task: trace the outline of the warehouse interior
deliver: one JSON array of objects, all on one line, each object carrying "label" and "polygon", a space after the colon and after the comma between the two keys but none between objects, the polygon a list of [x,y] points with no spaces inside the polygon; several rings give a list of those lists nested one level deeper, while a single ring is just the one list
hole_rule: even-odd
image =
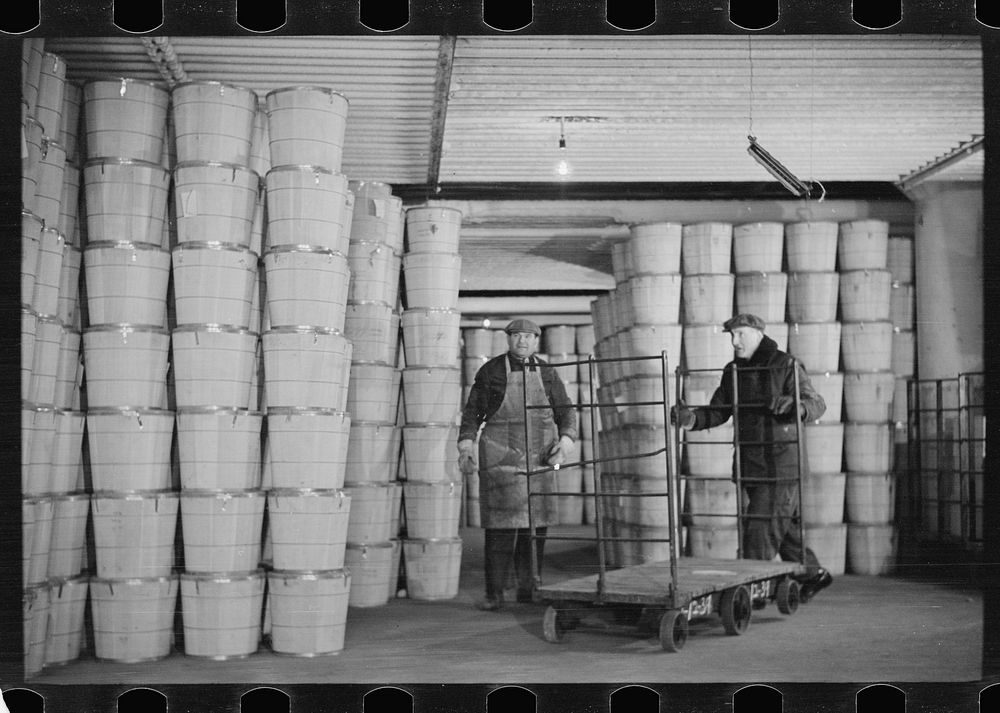
[{"label": "warehouse interior", "polygon": [[[45,37],[41,62],[58,67],[79,96],[79,144],[62,177],[75,165],[81,202],[65,245],[97,260],[92,207],[90,169],[109,170],[86,145],[97,140],[86,88],[103,81],[123,97],[140,83],[173,90],[162,161],[178,182],[184,133],[175,115],[180,87],[249,88],[262,108],[291,87],[321,87],[346,97],[341,165],[305,176],[341,175],[352,182],[354,221],[390,219],[361,205],[388,206],[398,223],[394,292],[393,361],[346,360],[356,389],[357,364],[389,364],[392,420],[359,418],[395,428],[393,477],[406,503],[413,502],[416,434],[448,433],[440,480],[458,480],[457,531],[458,553],[455,569],[421,598],[405,553],[386,596],[348,607],[335,650],[275,651],[266,633],[272,615],[257,598],[253,650],[233,651],[224,635],[206,642],[209,653],[187,654],[200,637],[177,600],[154,655],[136,654],[126,633],[114,639],[114,652],[99,657],[93,584],[63,660],[40,659],[27,662],[31,684],[317,683],[638,682],[972,681],[982,678],[982,596],[977,571],[984,542],[983,75],[980,40],[971,36],[702,36],[86,37]],[[834,585],[787,617],[770,605],[755,612],[747,634],[727,637],[716,615],[693,621],[684,651],[668,654],[653,629],[607,615],[551,644],[543,631],[544,602],[516,603],[497,613],[474,609],[483,589],[483,541],[476,481],[457,472],[456,422],[477,365],[506,349],[501,330],[512,318],[526,317],[542,327],[540,351],[554,363],[660,355],[657,351],[629,352],[617,335],[645,330],[651,320],[637,318],[639,286],[669,274],[680,302],[651,304],[675,314],[655,321],[682,330],[740,312],[740,291],[752,275],[780,274],[791,283],[810,271],[789,265],[793,226],[825,226],[841,251],[850,235],[879,242],[882,262],[853,264],[838,252],[840,300],[836,316],[794,319],[791,286],[767,326],[794,346],[812,324],[836,325],[837,337],[819,346],[816,358],[833,358],[811,375],[842,378],[825,426],[847,450],[876,430],[884,442],[873,467],[834,466],[841,514],[850,470],[887,485],[863,495],[859,508],[883,497],[885,545],[855,557],[845,543],[852,525],[876,526],[842,514],[822,526],[838,534],[820,545],[836,569]],[[592,467],[577,468],[564,522],[550,530],[541,581],[545,584],[648,561],[660,548],[598,545]],[[621,375],[609,408],[581,408],[581,432],[596,411],[607,434],[664,428],[664,413],[629,406],[631,396],[659,400],[659,362],[649,361],[651,372],[612,372],[610,364],[584,363],[565,379],[575,403],[593,403]],[[451,410],[448,423],[406,416],[407,376],[428,362],[410,359],[406,312],[452,310],[455,359],[441,361],[462,385],[428,386],[427,408]],[[721,226],[736,257],[738,242],[779,247],[743,258],[777,259],[776,267],[725,265],[652,270],[636,256],[646,227],[657,245],[674,240],[676,257],[698,226]],[[417,237],[429,237],[456,240],[449,280],[448,306],[415,304]],[[176,270],[186,208],[175,187],[164,205],[162,254],[174,253],[165,329],[173,332],[174,373],[181,336]],[[840,359],[848,325],[886,325],[886,365],[850,365]],[[885,276],[885,314],[860,299],[861,318],[845,315],[848,276]],[[703,319],[684,279],[722,275],[726,316]],[[124,320],[95,317],[97,283],[80,262],[76,332]],[[582,460],[623,455],[636,441],[601,440],[595,420],[574,454]],[[91,575],[103,556],[94,541],[98,492],[88,470],[85,497],[92,514],[82,559]],[[148,408],[150,417],[184,408],[172,382],[162,404],[94,404],[80,422],[126,406]],[[69,379],[70,404],[25,397],[21,413],[87,412]],[[166,430],[174,501],[185,492],[174,425]],[[670,373],[688,356],[687,368],[721,369],[727,359],[692,368],[693,337],[666,354]],[[277,302],[271,282],[253,305],[263,334]],[[267,436],[277,432],[281,410],[317,406],[269,401]],[[274,164],[275,128],[271,125],[271,155],[248,157],[261,182]],[[641,487],[613,461],[600,463],[621,487]],[[348,297],[346,280],[338,317],[350,319],[366,300]],[[848,412],[877,391],[874,422]],[[255,363],[251,390],[266,388],[266,354]],[[195,385],[195,408],[233,408],[234,404],[197,401],[212,384]],[[797,193],[776,179],[775,161],[806,191]],[[747,153],[756,141],[772,156],[772,170]],[[41,328],[52,311],[36,309],[33,341],[41,345]],[[180,558],[188,531],[182,526],[168,545]],[[78,458],[94,459],[96,445],[87,431]],[[621,519],[623,538],[649,525]],[[253,229],[266,242],[274,211]],[[695,525],[686,517],[685,549],[693,547]],[[49,577],[45,597],[70,580]],[[361,402],[344,376],[341,395]],[[24,490],[25,501],[53,495]],[[353,502],[369,489],[355,483]],[[367,486],[381,478],[366,467]],[[569,334],[569,347],[549,346]]]}]

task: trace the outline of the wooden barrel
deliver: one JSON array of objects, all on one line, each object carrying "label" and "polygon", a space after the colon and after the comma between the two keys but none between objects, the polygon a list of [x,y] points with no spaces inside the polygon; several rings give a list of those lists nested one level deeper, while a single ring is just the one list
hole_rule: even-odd
[{"label": "wooden barrel", "polygon": [[85,142],[87,158],[118,157],[159,164],[164,148],[168,107],[170,95],[163,85],[132,78],[88,81],[84,86]]},{"label": "wooden barrel", "polygon": [[305,573],[268,571],[268,588],[271,613],[271,648],[276,653],[290,656],[311,657],[336,654],[343,650],[351,580],[351,575],[347,568],[329,571]]},{"label": "wooden barrel", "polygon": [[271,248],[284,245],[305,245],[325,248],[347,254],[349,249],[353,208],[349,201],[348,179],[344,175],[318,165],[276,165],[265,176],[267,215],[267,246]]},{"label": "wooden barrel", "polygon": [[259,641],[264,597],[265,573],[260,570],[239,574],[199,573],[185,572],[180,575],[181,604],[184,635],[184,653],[189,656],[220,661],[246,658],[257,651]]},{"label": "wooden barrel", "polygon": [[251,243],[253,222],[260,188],[260,177],[244,165],[227,163],[217,160],[196,160],[179,162],[173,170],[175,219],[178,243],[216,241],[236,244],[249,247]]},{"label": "wooden barrel", "polygon": [[94,653],[97,659],[127,663],[136,663],[156,660],[166,657],[170,653],[175,611],[178,595],[178,579],[175,575],[151,578],[132,578],[126,579],[92,578],[90,582],[91,609],[93,618]]},{"label": "wooden barrel", "polygon": [[885,269],[887,262],[888,238],[888,222],[880,220],[858,220],[839,223],[838,252],[839,269],[843,271],[872,269]]},{"label": "wooden barrel", "polygon": [[730,223],[712,222],[683,225],[682,231],[682,272],[686,274],[717,274],[730,272],[732,253],[733,227]]},{"label": "wooden barrel", "polygon": [[406,566],[407,593],[410,598],[421,600],[442,600],[455,598],[458,593],[460,568],[462,552],[462,542],[461,538],[419,539],[409,538],[403,541],[403,555]]},{"label": "wooden barrel", "polygon": [[267,437],[264,461],[263,483],[266,488],[283,488],[338,489],[343,486],[349,455],[349,438],[354,425],[346,412],[327,409],[311,409],[292,407],[280,408],[270,407],[267,413]]},{"label": "wooden barrel", "polygon": [[348,99],[341,93],[323,86],[290,86],[276,89],[266,93],[265,100],[268,122],[271,162],[275,166],[314,164],[338,172],[341,168],[347,117],[349,108]]},{"label": "wooden barrel", "polygon": [[193,573],[222,572],[245,572],[255,569],[260,559],[265,495],[263,490],[183,490],[180,495],[180,505],[185,571]]},{"label": "wooden barrel", "polygon": [[87,328],[83,335],[83,348],[87,382],[87,399],[89,408],[130,406],[134,408],[159,408],[166,404],[166,378],[170,337],[166,329],[123,324],[113,324]]},{"label": "wooden barrel", "polygon": [[159,164],[159,157],[153,162],[136,159],[100,156],[89,159],[84,165],[83,174],[87,233],[90,241],[125,241],[149,244],[162,247],[164,222],[166,217],[170,173]]},{"label": "wooden barrel", "polygon": [[267,284],[267,311],[271,328],[290,327],[299,325],[341,331],[344,327],[350,276],[348,261],[344,254],[323,248],[306,248],[299,245],[268,249],[263,258],[265,277]]},{"label": "wooden barrel", "polygon": [[171,93],[171,117],[173,121],[178,164],[188,162],[219,162],[243,166],[249,165],[254,123],[258,107],[258,98],[253,90],[245,87],[213,81],[186,81],[173,86]]},{"label": "wooden barrel", "polygon": [[436,309],[449,310],[457,308],[461,274],[462,257],[457,253],[427,252],[405,254],[402,259],[402,268],[405,287],[406,301],[408,309]]},{"label": "wooden barrel", "polygon": [[177,492],[157,491],[118,493],[95,491],[91,499],[97,576],[103,578],[144,578],[169,576],[174,565],[174,546],[179,500]]},{"label": "wooden barrel", "polygon": [[278,489],[269,492],[267,498],[269,523],[272,546],[272,561],[275,569],[293,571],[318,571],[340,569],[344,564],[344,552],[351,513],[356,501],[351,492],[340,490]]},{"label": "wooden barrel", "polygon": [[830,221],[789,223],[785,225],[785,249],[789,272],[829,272],[835,270],[838,244],[838,223]]},{"label": "wooden barrel", "polygon": [[86,283],[88,312],[90,325],[129,324],[164,327],[167,320],[167,292],[170,273],[171,254],[157,245],[138,243],[95,241],[89,243],[83,252],[83,264]]},{"label": "wooden barrel", "polygon": [[214,406],[178,408],[176,416],[177,434],[177,449],[182,490],[211,490],[230,491],[253,490],[261,487],[261,433],[264,414],[254,411]]},{"label": "wooden barrel", "polygon": [[759,222],[734,225],[733,230],[732,245],[734,269],[735,273],[776,273],[781,271],[784,245],[784,224],[779,222]]},{"label": "wooden barrel", "polygon": [[664,222],[637,224],[630,226],[629,249],[631,275],[679,273],[680,267],[682,236],[682,227],[680,223]]},{"label": "wooden barrel", "polygon": [[455,208],[440,206],[419,206],[406,209],[406,253],[432,252],[445,253],[457,253],[463,212]]},{"label": "wooden barrel", "polygon": [[255,409],[257,395],[253,380],[256,369],[255,360],[258,348],[258,335],[245,329],[208,324],[178,326],[172,333],[172,348],[176,403],[178,407],[193,407],[210,405],[243,409]]},{"label": "wooden barrel", "polygon": [[768,324],[783,322],[785,317],[788,277],[786,273],[779,272],[761,273],[745,273],[737,274],[735,280],[735,291],[736,311],[740,313],[749,313],[756,314]]}]

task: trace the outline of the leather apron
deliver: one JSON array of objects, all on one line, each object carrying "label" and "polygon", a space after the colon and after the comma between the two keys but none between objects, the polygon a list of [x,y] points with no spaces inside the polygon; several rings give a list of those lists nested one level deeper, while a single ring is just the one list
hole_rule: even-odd
[{"label": "leather apron", "polygon": [[[528,479],[524,474],[529,453],[533,469],[542,466],[548,449],[558,440],[558,431],[551,408],[527,410],[529,443],[525,443],[524,379],[527,379],[527,397],[529,405],[549,405],[541,377],[540,366],[530,369],[526,359],[524,371],[511,372],[509,357],[504,358],[507,378],[505,396],[498,410],[484,425],[479,442],[481,525],[488,529],[528,528]],[[557,497],[532,497],[531,504],[533,525],[541,527],[558,523]],[[531,492],[556,493],[557,489],[556,473],[550,472],[531,476]]]}]

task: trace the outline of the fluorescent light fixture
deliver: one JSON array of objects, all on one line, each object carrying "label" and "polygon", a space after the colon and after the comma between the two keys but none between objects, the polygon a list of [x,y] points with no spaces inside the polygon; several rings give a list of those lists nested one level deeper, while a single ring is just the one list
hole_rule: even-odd
[{"label": "fluorescent light fixture", "polygon": [[811,187],[799,179],[770,154],[759,145],[753,135],[747,135],[750,142],[747,152],[774,177],[791,192],[798,197],[809,198]]}]

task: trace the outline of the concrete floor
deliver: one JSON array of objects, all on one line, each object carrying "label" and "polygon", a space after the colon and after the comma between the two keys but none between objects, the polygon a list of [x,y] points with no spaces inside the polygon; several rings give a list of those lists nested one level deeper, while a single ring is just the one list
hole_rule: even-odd
[{"label": "concrete floor", "polygon": [[[779,613],[773,603],[754,613],[747,633],[735,638],[725,635],[717,616],[692,624],[688,643],[679,654],[664,653],[656,637],[609,625],[570,631],[559,645],[542,639],[543,604],[517,604],[500,613],[478,612],[471,605],[482,593],[482,531],[463,530],[464,549],[460,593],[454,600],[436,602],[396,599],[383,607],[349,610],[344,651],[335,656],[312,659],[280,657],[263,648],[248,659],[228,662],[205,661],[175,653],[163,661],[135,665],[100,662],[88,654],[72,664],[46,670],[32,681],[39,684],[304,683],[511,683],[541,681],[560,684],[604,681],[682,683],[759,682],[960,682],[981,680],[982,596],[976,587],[959,581],[913,577],[845,575],[790,617]],[[546,549],[545,582],[552,582],[587,573],[597,561],[593,545],[550,541]]]}]

